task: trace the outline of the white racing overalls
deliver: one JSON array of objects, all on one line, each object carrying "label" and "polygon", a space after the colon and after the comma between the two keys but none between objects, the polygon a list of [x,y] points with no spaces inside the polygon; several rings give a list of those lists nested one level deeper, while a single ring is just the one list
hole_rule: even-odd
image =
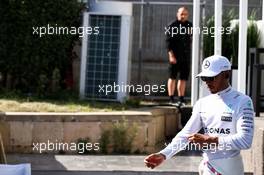
[{"label": "white racing overalls", "polygon": [[198,147],[203,149],[203,160],[199,167],[199,171],[204,175],[212,174],[217,175],[243,175],[243,163],[240,154],[240,149],[247,149],[251,147],[254,129],[254,111],[251,98],[229,87],[228,88],[218,93],[209,95],[197,101],[193,108],[193,112],[191,117],[183,129],[179,132],[168,146],[159,152],[166,156],[166,160],[170,158],[178,152],[189,147],[190,144],[187,137],[191,134],[197,133],[201,129],[203,128],[205,134],[211,136],[218,136],[218,145],[205,145]]}]

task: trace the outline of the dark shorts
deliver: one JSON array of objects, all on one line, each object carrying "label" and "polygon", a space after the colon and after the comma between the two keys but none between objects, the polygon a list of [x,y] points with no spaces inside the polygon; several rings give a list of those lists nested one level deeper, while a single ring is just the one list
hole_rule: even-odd
[{"label": "dark shorts", "polygon": [[187,61],[183,62],[178,62],[175,64],[169,64],[169,78],[173,79],[177,79],[177,74],[179,74],[179,79],[182,80],[188,80],[189,75],[190,71],[190,62],[186,62]]}]

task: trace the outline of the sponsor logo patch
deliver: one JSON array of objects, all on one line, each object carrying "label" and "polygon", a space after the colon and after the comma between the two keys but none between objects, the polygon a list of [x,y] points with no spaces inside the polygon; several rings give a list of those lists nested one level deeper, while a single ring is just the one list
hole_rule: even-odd
[{"label": "sponsor logo patch", "polygon": [[214,133],[221,134],[230,134],[231,131],[230,128],[210,128],[204,127],[204,132],[207,133],[211,133],[216,134]]},{"label": "sponsor logo patch", "polygon": [[232,122],[232,117],[230,116],[221,116],[221,121]]},{"label": "sponsor logo patch", "polygon": [[206,60],[204,65],[204,69],[206,69],[210,67],[210,62],[207,60]]}]

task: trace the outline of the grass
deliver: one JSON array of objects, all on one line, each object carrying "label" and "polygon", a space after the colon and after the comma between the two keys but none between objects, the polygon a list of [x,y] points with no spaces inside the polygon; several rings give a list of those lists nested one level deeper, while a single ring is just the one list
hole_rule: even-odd
[{"label": "grass", "polygon": [[106,112],[113,111],[120,111],[128,109],[134,107],[139,107],[135,103],[131,103],[131,100],[123,104],[114,102],[102,102],[82,100],[79,100],[77,96],[65,96],[65,98],[53,99],[30,97],[23,95],[14,94],[6,93],[5,95],[1,94],[0,97],[0,112],[91,112],[102,111]]},{"label": "grass", "polygon": [[129,107],[125,105],[121,104],[110,103],[88,102],[67,102],[45,101],[33,101],[29,102],[25,100],[22,99],[18,100],[0,99],[0,111],[3,112],[83,112],[104,111],[118,111],[128,109]]}]

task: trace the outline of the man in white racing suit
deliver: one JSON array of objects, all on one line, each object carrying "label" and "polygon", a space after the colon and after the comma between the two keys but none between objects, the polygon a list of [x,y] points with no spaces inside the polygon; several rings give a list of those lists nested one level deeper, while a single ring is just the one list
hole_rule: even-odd
[{"label": "man in white racing suit", "polygon": [[[240,175],[244,174],[243,162],[240,153],[240,149],[247,149],[251,147],[253,137],[254,125],[254,113],[252,101],[249,97],[233,89],[229,83],[231,65],[228,59],[222,56],[216,55],[204,59],[202,66],[202,72],[196,76],[205,82],[211,94],[198,100],[194,106],[191,118],[189,120],[183,129],[179,132],[168,146],[164,149],[157,153],[152,154],[146,157],[144,161],[147,167],[154,168],[159,165],[165,160],[170,158],[178,152],[182,150],[187,146],[194,144],[203,150],[203,159],[199,167],[199,175]],[[204,134],[196,133],[203,128]]]}]

